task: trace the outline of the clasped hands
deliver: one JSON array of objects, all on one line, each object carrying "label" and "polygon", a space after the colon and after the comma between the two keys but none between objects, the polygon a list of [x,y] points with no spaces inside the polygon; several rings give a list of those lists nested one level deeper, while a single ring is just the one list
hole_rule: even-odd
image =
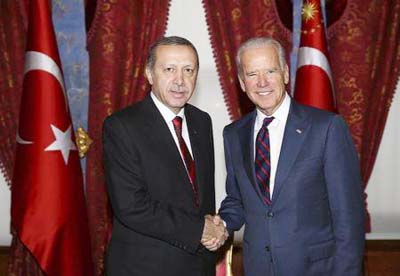
[{"label": "clasped hands", "polygon": [[211,251],[215,251],[223,245],[229,236],[228,232],[224,226],[222,219],[217,215],[213,216],[209,215],[205,215],[205,222],[202,236],[201,241],[204,247]]}]

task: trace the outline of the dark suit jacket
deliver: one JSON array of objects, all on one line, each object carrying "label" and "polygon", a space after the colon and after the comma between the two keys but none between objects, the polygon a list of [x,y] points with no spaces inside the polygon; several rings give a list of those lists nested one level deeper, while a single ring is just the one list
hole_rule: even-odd
[{"label": "dark suit jacket", "polygon": [[225,154],[227,170],[227,196],[222,203],[220,213],[230,231],[239,229],[245,224],[243,247],[244,253],[244,267],[246,276],[275,275],[280,276],[341,275],[346,276],[361,275],[364,239],[364,217],[361,180],[356,151],[347,127],[342,116],[297,104],[292,100],[281,149],[272,199],[272,205],[265,204],[261,197],[255,178],[254,165],[254,150],[253,134],[256,115],[255,111],[224,129]]},{"label": "dark suit jacket", "polygon": [[115,113],[105,120],[103,130],[104,165],[107,179],[108,192],[114,214],[111,242],[108,248],[106,269],[108,275],[122,276],[126,275],[133,276],[167,276],[190,275],[207,276],[215,274],[215,256],[200,244],[204,223],[204,215],[215,213],[214,170],[214,156],[211,120],[208,114],[188,104],[185,108],[185,115],[195,162],[196,178],[199,193],[200,207],[195,206],[193,193],[186,170],[178,149],[165,121],[149,95],[145,100]]}]

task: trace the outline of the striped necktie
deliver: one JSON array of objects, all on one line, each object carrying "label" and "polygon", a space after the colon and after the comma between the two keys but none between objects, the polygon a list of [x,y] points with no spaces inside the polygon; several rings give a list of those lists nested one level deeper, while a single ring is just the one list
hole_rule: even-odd
[{"label": "striped necktie", "polygon": [[186,168],[189,178],[192,190],[193,190],[196,206],[200,205],[199,204],[197,187],[195,181],[195,165],[194,161],[191,156],[187,146],[182,136],[182,118],[178,116],[177,116],[172,120],[174,127],[175,131],[179,142],[181,154],[182,154]]},{"label": "striped necktie", "polygon": [[263,124],[257,135],[256,142],[255,167],[256,179],[260,189],[263,199],[267,204],[271,205],[270,190],[270,173],[271,169],[270,160],[270,145],[269,136],[268,125],[273,121],[274,117],[266,117],[263,122]]}]

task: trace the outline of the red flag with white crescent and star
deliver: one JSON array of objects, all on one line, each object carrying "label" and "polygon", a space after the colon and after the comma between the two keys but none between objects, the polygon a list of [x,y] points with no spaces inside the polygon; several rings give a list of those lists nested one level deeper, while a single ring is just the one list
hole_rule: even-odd
[{"label": "red flag with white crescent and star", "polygon": [[332,75],[329,60],[328,50],[321,10],[321,5],[320,0],[304,0],[302,10],[302,25],[301,30],[300,45],[298,53],[298,60],[295,85],[294,98],[299,102],[303,104],[312,106],[329,111],[336,112],[336,101],[334,93],[334,89]]},{"label": "red flag with white crescent and star", "polygon": [[25,64],[22,99],[20,109],[19,129],[17,136],[17,152],[11,191],[11,222],[18,238],[32,254],[45,274],[49,276],[61,275],[88,276],[93,275],[93,268],[91,256],[91,249],[81,168],[68,107],[59,56],[49,8],[49,1],[37,0],[32,0],[29,6],[30,10],[28,36]]}]

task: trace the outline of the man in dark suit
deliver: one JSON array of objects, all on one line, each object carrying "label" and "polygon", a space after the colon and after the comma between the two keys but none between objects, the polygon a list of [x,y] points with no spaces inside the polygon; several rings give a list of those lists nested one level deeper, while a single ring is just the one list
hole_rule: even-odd
[{"label": "man in dark suit", "polygon": [[298,104],[284,91],[289,79],[288,67],[285,60],[284,51],[278,42],[269,38],[255,38],[247,41],[240,48],[237,54],[237,62],[240,85],[242,89],[256,106],[256,110],[224,128],[224,141],[227,172],[226,190],[227,196],[222,203],[219,212],[229,231],[238,230],[245,224],[243,243],[244,270],[246,276],[275,275],[279,276],[340,275],[346,276],[361,275],[364,241],[364,217],[361,180],[356,151],[347,126],[342,117],[336,114]]},{"label": "man in dark suit", "polygon": [[214,152],[211,120],[208,114],[187,103],[195,88],[199,63],[196,49],[188,40],[178,37],[166,37],[156,42],[151,48],[146,68],[146,76],[152,87],[152,93],[142,101],[115,113],[105,120],[103,131],[104,161],[108,191],[114,215],[111,241],[108,247],[106,268],[107,275],[124,276],[176,276],[180,275],[207,276],[215,274],[215,256],[201,244],[202,240],[210,250],[223,243],[225,239],[223,226],[213,224],[211,217],[215,212],[214,171]]}]

